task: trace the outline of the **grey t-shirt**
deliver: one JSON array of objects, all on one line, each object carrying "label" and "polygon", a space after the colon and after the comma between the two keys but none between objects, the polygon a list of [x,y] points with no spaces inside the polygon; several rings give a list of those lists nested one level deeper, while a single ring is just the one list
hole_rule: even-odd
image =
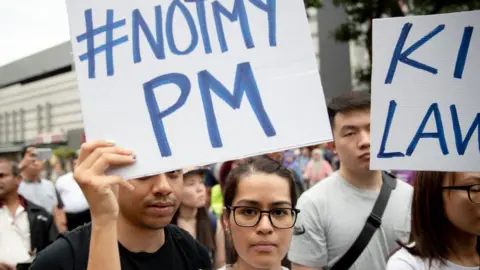
[{"label": "grey t-shirt", "polygon": [[58,204],[56,189],[54,183],[48,180],[43,179],[39,182],[22,181],[17,192],[21,195],[26,199],[43,208],[50,213],[52,212],[54,206]]},{"label": "grey t-shirt", "polygon": [[[378,196],[379,192],[360,190],[349,183],[336,172],[327,178],[321,181],[303,194],[299,200],[297,206],[301,211],[298,216],[297,227],[304,226],[305,234],[293,236],[288,256],[289,260],[294,263],[314,268],[322,267],[329,270],[347,251],[361,232]],[[396,240],[407,242],[410,232],[411,202],[414,188],[402,181],[397,181],[397,188],[393,190],[382,219],[382,224],[362,253],[350,269],[355,270],[384,270],[390,252],[397,248]]]}]

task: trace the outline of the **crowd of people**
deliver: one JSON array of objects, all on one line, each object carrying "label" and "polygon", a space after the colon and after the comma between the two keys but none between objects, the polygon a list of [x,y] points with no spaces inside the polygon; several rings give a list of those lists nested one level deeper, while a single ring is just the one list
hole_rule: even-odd
[{"label": "crowd of people", "polygon": [[321,145],[271,153],[255,157],[169,172],[126,181],[119,176],[105,174],[105,169],[132,165],[136,162],[135,153],[111,142],[95,141],[83,144],[73,161],[75,170],[60,177],[54,182],[40,177],[44,162],[37,159],[35,147],[25,147],[20,163],[0,158],[0,269],[50,269],[54,270],[81,269],[97,270],[122,269],[203,269],[278,270],[282,269],[305,270],[311,269],[396,270],[476,270],[480,269],[480,172],[386,172],[370,170],[370,94],[366,92],[350,92],[332,100],[328,107],[334,142]]}]

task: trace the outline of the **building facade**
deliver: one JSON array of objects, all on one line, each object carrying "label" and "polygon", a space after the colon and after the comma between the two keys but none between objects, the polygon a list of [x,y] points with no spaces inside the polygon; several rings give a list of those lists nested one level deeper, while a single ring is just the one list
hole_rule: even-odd
[{"label": "building facade", "polygon": [[71,48],[68,42],[14,62],[0,68],[0,155],[13,157],[25,145],[32,145],[53,147],[62,145],[76,148],[80,145],[83,134],[83,122],[75,73],[72,67]]}]

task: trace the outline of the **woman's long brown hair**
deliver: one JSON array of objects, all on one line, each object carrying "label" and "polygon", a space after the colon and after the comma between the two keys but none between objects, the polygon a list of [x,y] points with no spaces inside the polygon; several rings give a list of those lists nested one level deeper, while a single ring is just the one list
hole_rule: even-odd
[{"label": "woman's long brown hair", "polygon": [[[216,249],[215,232],[213,232],[212,223],[209,216],[208,209],[204,207],[198,208],[196,218],[196,240],[203,245],[210,251],[212,251],[212,256],[214,257]],[[180,212],[180,208],[179,208],[172,219],[171,224],[178,225],[178,217]]]},{"label": "woman's long brown hair", "polygon": [[[444,264],[446,263],[452,243],[450,232],[454,226],[449,220],[445,212],[443,196],[444,191],[443,187],[444,179],[447,178],[452,185],[455,181],[455,172],[424,171],[416,173],[414,181],[414,189],[412,207],[412,213],[410,243],[416,243],[413,247],[405,243],[398,243],[403,247],[408,250],[411,254],[429,260],[430,266],[433,260],[437,260]],[[477,250],[480,255],[480,241],[477,241]]]}]

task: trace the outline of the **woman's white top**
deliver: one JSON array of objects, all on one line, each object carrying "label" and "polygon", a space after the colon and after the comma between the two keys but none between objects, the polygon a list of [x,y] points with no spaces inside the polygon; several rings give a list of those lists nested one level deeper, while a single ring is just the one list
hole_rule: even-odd
[{"label": "woman's white top", "polygon": [[410,253],[404,248],[402,248],[393,255],[388,261],[387,266],[387,270],[479,270],[480,266],[474,267],[466,267],[455,264],[449,261],[446,262],[446,265],[441,264],[439,261],[432,261],[431,268],[428,259],[423,259]]},{"label": "woman's white top", "polygon": [[[227,265],[223,267],[218,269],[219,270],[229,270],[234,268],[231,268],[231,265]],[[282,267],[282,270],[290,270],[288,268]]]}]

